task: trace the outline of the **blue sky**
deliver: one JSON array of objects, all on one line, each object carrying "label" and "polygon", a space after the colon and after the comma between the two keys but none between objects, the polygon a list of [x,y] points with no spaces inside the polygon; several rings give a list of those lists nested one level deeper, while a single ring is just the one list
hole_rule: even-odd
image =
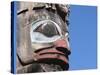
[{"label": "blue sky", "polygon": [[71,5],[70,10],[71,8],[69,20],[70,23],[69,28],[70,38],[71,54],[69,60],[70,66],[70,70],[77,70],[92,69],[97,68],[97,7],[95,6],[85,6],[75,5]]}]

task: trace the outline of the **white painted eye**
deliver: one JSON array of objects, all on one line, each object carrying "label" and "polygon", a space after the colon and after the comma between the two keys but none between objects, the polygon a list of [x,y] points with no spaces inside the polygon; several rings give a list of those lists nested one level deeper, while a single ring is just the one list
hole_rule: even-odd
[{"label": "white painted eye", "polygon": [[37,43],[50,43],[55,41],[61,37],[57,35],[56,35],[52,37],[47,37],[44,35],[38,32],[33,32],[32,38],[32,42]]},{"label": "white painted eye", "polygon": [[56,27],[53,23],[49,22],[48,23],[44,23],[39,26],[39,27],[34,30],[34,32],[38,32],[46,36],[47,37],[52,37],[56,35],[59,35],[58,31]]},{"label": "white painted eye", "polygon": [[61,30],[58,24],[53,21],[49,20],[41,20],[43,21],[38,21],[33,23],[31,29],[30,33],[31,37],[31,41],[34,43],[50,43],[55,41],[60,38],[61,34],[62,36],[61,31]]}]

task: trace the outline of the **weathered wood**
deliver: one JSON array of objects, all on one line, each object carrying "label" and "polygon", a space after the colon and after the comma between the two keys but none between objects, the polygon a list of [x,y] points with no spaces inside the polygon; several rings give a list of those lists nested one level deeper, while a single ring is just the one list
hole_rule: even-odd
[{"label": "weathered wood", "polygon": [[[36,43],[32,43],[30,36],[30,30],[32,25],[32,21],[33,22],[37,20],[41,20],[48,19],[53,21],[58,24],[61,29],[62,32],[61,32],[64,36],[65,34],[68,30],[67,27],[68,29],[68,27],[66,19],[67,15],[69,11],[69,10],[66,5],[53,4],[45,3],[40,3],[24,2],[18,2],[17,5],[18,3],[17,16],[17,32],[16,30],[17,36],[17,73],[21,73],[36,72],[53,71],[60,71],[64,70],[60,65],[56,66],[56,65],[52,63],[53,67],[50,66],[50,64],[45,64],[47,63],[44,64],[40,62],[38,64],[38,55],[39,57],[38,53],[33,52],[35,51],[42,48],[48,47],[52,47],[56,48],[55,43],[50,43],[42,44]],[[44,66],[47,70],[44,70],[43,68],[43,64]],[[47,32],[45,31],[46,33],[44,34],[48,34]],[[67,47],[69,49],[70,49],[68,45]],[[56,70],[52,70],[54,69],[56,68]],[[54,34],[55,33],[51,34],[54,35]],[[67,43],[69,43],[68,40]],[[36,69],[36,70],[34,69],[35,67]],[[68,69],[67,67],[66,71]],[[49,31],[50,33],[50,30]],[[67,57],[66,58],[67,60]]]}]

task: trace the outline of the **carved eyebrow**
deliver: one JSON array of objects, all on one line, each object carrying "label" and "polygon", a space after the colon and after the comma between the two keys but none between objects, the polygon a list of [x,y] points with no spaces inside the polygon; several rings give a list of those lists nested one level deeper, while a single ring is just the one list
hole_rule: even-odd
[{"label": "carved eyebrow", "polygon": [[21,11],[16,14],[18,15],[22,13],[24,13],[28,11],[28,9],[25,9]]},{"label": "carved eyebrow", "polygon": [[[32,11],[33,10],[37,10],[42,9],[46,6],[41,6],[43,7],[33,7]],[[28,9],[25,9],[21,11],[16,14],[19,15],[28,11]]]},{"label": "carved eyebrow", "polygon": [[32,11],[33,10],[37,10],[42,9],[46,6],[42,6],[40,7],[33,7]]}]

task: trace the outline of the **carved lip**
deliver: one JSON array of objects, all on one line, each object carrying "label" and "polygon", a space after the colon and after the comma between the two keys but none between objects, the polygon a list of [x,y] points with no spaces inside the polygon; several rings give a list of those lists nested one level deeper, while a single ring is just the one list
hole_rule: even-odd
[{"label": "carved lip", "polygon": [[[54,62],[57,63],[57,62],[55,62],[55,61],[59,61],[61,65],[61,63],[66,64],[68,63],[68,54],[64,53],[62,51],[57,50],[56,48],[47,48],[47,49],[38,50],[34,52],[37,53],[38,56],[37,56],[37,61],[40,61],[40,62],[53,63]],[[53,60],[55,59],[55,61],[52,61]],[[51,60],[51,61],[48,61],[48,60]],[[43,59],[44,61],[42,61]],[[47,60],[47,59],[49,59]]]}]

